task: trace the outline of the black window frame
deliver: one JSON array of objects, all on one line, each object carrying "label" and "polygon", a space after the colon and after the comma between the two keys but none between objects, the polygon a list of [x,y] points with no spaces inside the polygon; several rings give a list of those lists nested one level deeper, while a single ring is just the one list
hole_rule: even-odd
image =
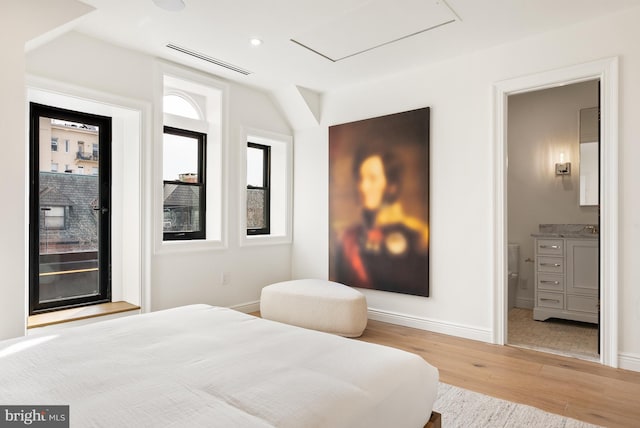
[{"label": "black window frame", "polygon": [[[199,230],[190,232],[180,231],[165,231],[163,225],[163,241],[175,241],[206,240],[206,150],[207,134],[200,132],[169,126],[164,126],[163,131],[163,135],[168,134],[192,138],[198,140],[198,161],[197,182],[193,183],[176,180],[163,180],[163,187],[168,184],[195,186],[200,187],[199,210]],[[163,201],[163,216],[164,214],[164,203]]]},{"label": "black window frame", "polygon": [[[103,116],[70,110],[31,102],[30,107],[29,151],[30,155],[29,162],[30,183],[29,190],[29,315],[91,305],[112,302],[111,212],[111,175],[112,117]],[[99,191],[98,204],[95,209],[101,218],[99,230],[99,239],[97,261],[99,276],[99,292],[94,295],[68,298],[52,301],[41,302],[39,285],[40,269],[39,231],[41,210],[39,193],[40,187],[40,128],[39,123],[40,117],[44,117],[98,126],[100,130],[99,141],[103,154],[98,164],[101,171],[106,172],[100,176],[98,187]],[[67,225],[67,208],[65,208],[65,228]]]},{"label": "black window frame", "polygon": [[263,190],[265,194],[264,221],[265,227],[261,228],[250,228],[247,224],[247,230],[246,232],[248,236],[265,235],[270,235],[270,222],[271,200],[271,146],[263,144],[248,142],[246,147],[249,148],[258,149],[263,151],[263,186],[255,186],[247,184],[247,190]]}]

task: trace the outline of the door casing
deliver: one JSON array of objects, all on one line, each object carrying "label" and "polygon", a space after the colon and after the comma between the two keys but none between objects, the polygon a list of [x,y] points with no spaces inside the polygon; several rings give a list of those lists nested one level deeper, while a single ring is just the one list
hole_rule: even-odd
[{"label": "door casing", "polygon": [[600,303],[600,341],[601,347],[600,362],[607,366],[618,367],[618,195],[618,57],[604,59],[502,81],[495,83],[493,89],[493,101],[494,201],[493,230],[494,234],[493,251],[494,268],[493,273],[494,292],[493,307],[493,343],[504,345],[507,339],[507,256],[508,245],[507,220],[507,106],[507,96],[591,80],[600,80],[600,102],[601,112],[600,133],[601,137],[600,152],[601,165],[600,170],[600,226]]}]

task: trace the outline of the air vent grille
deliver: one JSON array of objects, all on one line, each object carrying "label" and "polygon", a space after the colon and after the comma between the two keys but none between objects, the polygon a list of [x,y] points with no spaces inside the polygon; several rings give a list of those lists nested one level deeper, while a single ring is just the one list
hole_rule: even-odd
[{"label": "air vent grille", "polygon": [[225,68],[244,75],[248,75],[252,73],[245,69],[212,57],[205,54],[201,53],[179,46],[172,44],[167,44],[166,47],[174,50],[208,62]]}]

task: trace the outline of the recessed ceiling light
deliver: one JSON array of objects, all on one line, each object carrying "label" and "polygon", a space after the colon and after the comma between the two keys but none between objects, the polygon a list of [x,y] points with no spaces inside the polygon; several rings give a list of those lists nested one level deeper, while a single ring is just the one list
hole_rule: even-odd
[{"label": "recessed ceiling light", "polygon": [[165,10],[170,11],[179,11],[185,8],[185,4],[183,0],[153,0],[153,1],[156,5],[157,6]]},{"label": "recessed ceiling light", "polygon": [[252,46],[259,46],[263,43],[261,39],[257,38],[253,38],[249,40]]}]

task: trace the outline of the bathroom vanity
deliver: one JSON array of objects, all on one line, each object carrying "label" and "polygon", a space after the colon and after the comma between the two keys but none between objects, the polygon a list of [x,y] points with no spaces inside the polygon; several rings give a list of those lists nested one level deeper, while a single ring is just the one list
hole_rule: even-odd
[{"label": "bathroom vanity", "polygon": [[[534,239],[535,267],[534,271],[535,283],[535,298],[533,319],[543,321],[551,317],[593,323],[599,323],[598,305],[599,301],[599,236],[595,225],[540,225],[540,233],[532,234]],[[562,228],[546,228],[542,226],[573,226]]]}]

